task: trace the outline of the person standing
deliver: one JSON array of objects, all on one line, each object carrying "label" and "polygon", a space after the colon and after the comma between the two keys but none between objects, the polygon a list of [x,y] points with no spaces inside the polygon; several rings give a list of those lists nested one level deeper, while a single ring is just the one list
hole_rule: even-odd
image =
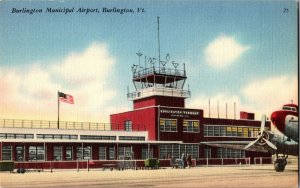
[{"label": "person standing", "polygon": [[191,155],[187,154],[187,164],[188,168],[191,168],[192,164]]},{"label": "person standing", "polygon": [[184,153],[182,153],[181,161],[182,165],[182,168],[185,168],[186,157]]}]

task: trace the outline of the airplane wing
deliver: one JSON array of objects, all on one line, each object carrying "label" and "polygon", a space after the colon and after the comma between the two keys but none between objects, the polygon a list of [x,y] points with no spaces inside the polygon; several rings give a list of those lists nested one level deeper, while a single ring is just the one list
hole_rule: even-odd
[{"label": "airplane wing", "polygon": [[200,142],[200,144],[201,144],[214,147],[228,148],[230,149],[243,150],[248,151],[261,152],[268,153],[269,151],[265,148],[261,146],[257,145],[254,145],[246,149],[244,149],[246,145],[250,143],[252,141],[212,141],[210,142]]}]

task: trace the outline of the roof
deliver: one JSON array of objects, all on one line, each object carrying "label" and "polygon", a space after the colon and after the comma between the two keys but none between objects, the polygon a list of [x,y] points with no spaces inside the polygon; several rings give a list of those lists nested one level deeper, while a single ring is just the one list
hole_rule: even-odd
[{"label": "roof", "polygon": [[212,141],[210,142],[200,142],[200,144],[201,144],[214,147],[225,148],[241,150],[250,151],[258,152],[262,152],[267,153],[268,151],[268,150],[261,146],[251,146],[250,148],[246,149],[244,149],[245,146],[251,142],[252,141]]}]

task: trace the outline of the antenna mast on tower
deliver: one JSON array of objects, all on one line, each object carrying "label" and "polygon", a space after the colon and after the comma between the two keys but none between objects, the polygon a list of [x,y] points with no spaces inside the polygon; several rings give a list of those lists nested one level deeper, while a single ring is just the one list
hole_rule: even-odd
[{"label": "antenna mast on tower", "polygon": [[140,57],[143,55],[140,51],[140,49],[138,53],[135,54],[137,54],[139,58],[139,62],[138,66],[140,66],[138,68],[139,72],[141,67],[140,62]]},{"label": "antenna mast on tower", "polygon": [[159,28],[159,17],[157,17],[158,31],[158,56],[159,68],[160,70],[160,41]]},{"label": "antenna mast on tower", "polygon": [[209,100],[209,119],[210,117],[210,98]]},{"label": "antenna mast on tower", "polygon": [[217,105],[218,117],[219,119],[219,101],[217,101]]},{"label": "antenna mast on tower", "polygon": [[227,101],[226,103],[226,120],[227,118]]},{"label": "antenna mast on tower", "polygon": [[236,119],[236,102],[234,102],[234,119]]}]

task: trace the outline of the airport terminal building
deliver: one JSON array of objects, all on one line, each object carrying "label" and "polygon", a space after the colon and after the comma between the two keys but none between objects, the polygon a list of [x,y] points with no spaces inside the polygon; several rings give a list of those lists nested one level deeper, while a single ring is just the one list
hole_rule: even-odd
[{"label": "airport terminal building", "polygon": [[[128,99],[133,102],[133,110],[110,115],[110,124],[82,122],[59,122],[59,129],[56,121],[18,120],[4,119],[0,120],[0,161],[16,161],[20,164],[44,163],[43,168],[47,168],[46,162],[52,161],[59,168],[76,168],[76,161],[94,161],[95,167],[99,167],[102,164],[122,159],[143,160],[150,158],[157,158],[162,161],[166,161],[170,158],[180,158],[182,153],[191,155],[193,159],[227,159],[249,158],[252,164],[255,157],[270,157],[270,154],[251,151],[246,151],[230,147],[226,148],[226,145],[237,145],[254,140],[257,136],[260,126],[260,121],[254,121],[254,113],[240,112],[240,119],[229,119],[204,117],[204,110],[185,108],[185,99],[191,97],[191,91],[183,89],[187,78],[185,68],[181,70],[175,68],[156,67],[154,65],[133,71],[133,81],[136,91],[127,94]],[[270,122],[266,122],[266,127],[270,128]],[[170,163],[165,162],[165,167]]]},{"label": "airport terminal building", "polygon": [[[185,67],[181,70],[162,67],[151,67],[133,71],[133,81],[136,91],[132,93],[128,92],[127,96],[129,100],[133,101],[133,110],[116,114],[110,116],[112,126],[112,130],[136,131],[140,128],[145,128],[148,133],[148,141],[160,142],[157,144],[152,144],[150,148],[150,153],[153,153],[154,157],[162,159],[168,158],[168,155],[179,158],[182,153],[189,154],[194,158],[252,158],[260,156],[270,156],[270,154],[226,148],[225,145],[236,145],[242,144],[257,138],[260,126],[260,121],[254,121],[254,113],[240,112],[240,119],[233,119],[211,118],[204,117],[204,112],[200,109],[193,109],[185,108],[185,99],[191,97],[191,92],[188,90],[184,90],[184,85],[187,79]],[[266,127],[270,128],[270,122],[267,122]],[[178,142],[176,143],[167,143],[169,142]]]}]

